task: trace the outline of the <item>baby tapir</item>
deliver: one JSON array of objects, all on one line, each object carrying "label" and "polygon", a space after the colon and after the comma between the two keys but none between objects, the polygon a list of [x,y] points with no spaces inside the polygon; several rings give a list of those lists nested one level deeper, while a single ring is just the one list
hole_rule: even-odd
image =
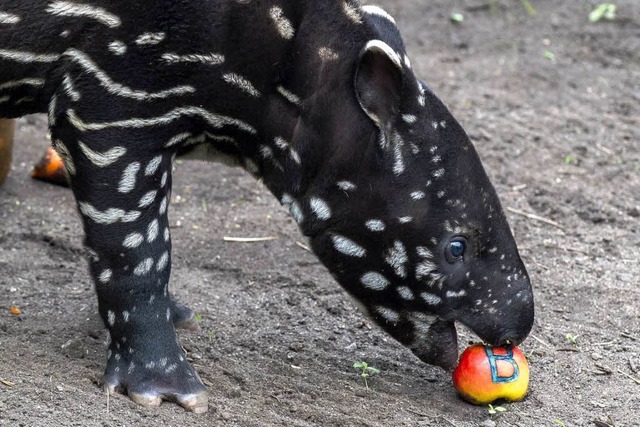
[{"label": "baby tapir", "polygon": [[415,76],[393,18],[379,8],[347,0],[162,0],[128,1],[0,0],[0,117],[8,118],[47,111],[54,148],[63,158],[83,223],[100,313],[110,334],[105,381],[109,391],[124,390],[136,401],[151,406],[170,399],[195,412],[207,410],[206,389],[183,355],[174,327],[193,325],[193,312],[173,300],[168,290],[172,245],[167,216],[171,184],[171,165],[176,156],[206,158],[241,166],[264,183],[290,212],[315,252],[339,283],[364,306],[377,323],[425,362],[451,369],[457,359],[456,320],[466,325],[490,345],[518,344],[532,328],[534,310],[531,286],[497,196],[467,135],[436,96]]}]

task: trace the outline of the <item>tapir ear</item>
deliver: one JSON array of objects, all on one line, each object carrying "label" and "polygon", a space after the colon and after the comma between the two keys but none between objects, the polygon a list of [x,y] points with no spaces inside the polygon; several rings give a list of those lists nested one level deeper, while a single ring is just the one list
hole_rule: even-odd
[{"label": "tapir ear", "polygon": [[398,110],[403,79],[403,70],[400,58],[389,45],[379,40],[371,40],[361,51],[355,78],[355,88],[357,99],[365,113],[383,130],[387,129]]}]

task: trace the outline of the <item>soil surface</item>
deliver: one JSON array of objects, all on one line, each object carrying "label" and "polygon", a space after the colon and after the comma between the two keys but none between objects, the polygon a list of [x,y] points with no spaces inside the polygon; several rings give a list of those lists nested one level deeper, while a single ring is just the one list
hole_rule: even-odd
[{"label": "soil surface", "polygon": [[[0,425],[17,426],[460,426],[640,426],[640,1],[619,0],[616,20],[589,23],[592,1],[532,2],[538,14],[529,14],[518,0],[381,0],[400,25],[416,72],[432,87],[470,134],[500,195],[535,288],[536,320],[531,336],[520,346],[530,361],[531,381],[527,398],[496,415],[458,399],[446,372],[424,364],[365,318],[317,260],[297,243],[303,242],[294,223],[265,188],[242,171],[196,161],[176,165],[171,216],[174,248],[173,292],[201,316],[199,332],[180,332],[182,344],[210,391],[210,412],[196,416],[169,402],[149,410],[119,394],[108,399],[99,385],[105,361],[105,337],[85,260],[79,222],[69,190],[30,180],[29,170],[48,144],[43,117],[29,117],[19,122],[12,171],[0,192],[0,381]],[[368,391],[351,365],[363,360],[382,371],[370,378]],[[246,244],[225,242],[223,236],[275,236],[273,241]],[[462,330],[460,349],[477,338]],[[464,21],[455,25],[449,18],[452,12],[463,13]],[[21,307],[22,315],[9,314],[9,306]]]}]

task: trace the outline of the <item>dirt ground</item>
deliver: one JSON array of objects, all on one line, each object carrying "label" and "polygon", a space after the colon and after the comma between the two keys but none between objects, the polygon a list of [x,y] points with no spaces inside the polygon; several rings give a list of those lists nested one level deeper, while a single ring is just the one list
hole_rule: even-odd
[{"label": "dirt ground", "polygon": [[[105,360],[105,338],[81,245],[80,225],[69,190],[30,180],[29,169],[47,144],[42,116],[20,120],[12,172],[0,192],[0,381],[0,425],[15,426],[486,426],[640,426],[640,1],[619,0],[616,20],[588,23],[592,1],[531,1],[538,14],[531,16],[517,0],[382,0],[382,5],[398,19],[415,69],[449,107],[473,139],[502,200],[535,289],[537,319],[531,335],[521,346],[531,365],[531,384],[525,401],[503,405],[507,412],[490,415],[487,407],[472,406],[457,398],[448,373],[424,364],[364,317],[314,257],[297,244],[302,241],[294,223],[263,186],[241,171],[212,164],[188,162],[177,164],[171,214],[174,248],[172,287],[176,295],[201,316],[200,332],[180,332],[190,359],[211,391],[209,413],[193,415],[170,403],[155,409],[142,408],[120,394],[107,399],[99,384]],[[351,365],[363,360],[382,371],[370,379],[368,392]],[[274,236],[273,241],[245,244],[224,242],[223,236]],[[464,14],[464,21],[456,25],[449,20],[452,11]],[[462,331],[461,349],[476,337]],[[20,317],[8,313],[13,304],[23,309]]]}]

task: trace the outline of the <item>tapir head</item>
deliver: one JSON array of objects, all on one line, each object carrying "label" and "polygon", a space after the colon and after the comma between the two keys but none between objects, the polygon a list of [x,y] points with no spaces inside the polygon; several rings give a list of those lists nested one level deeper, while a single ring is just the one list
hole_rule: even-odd
[{"label": "tapir head", "polygon": [[313,158],[314,162],[300,178],[299,191],[284,192],[282,199],[310,240],[314,251],[338,281],[366,310],[377,323],[426,363],[452,368],[457,360],[456,320],[465,325],[490,345],[519,344],[533,327],[534,307],[531,285],[497,195],[466,133],[436,96],[414,76],[398,35],[395,45],[376,39],[364,41],[355,61],[349,69],[351,77],[338,96],[328,91],[326,96],[317,96],[314,104],[298,122],[292,144],[299,151],[303,166]]}]

